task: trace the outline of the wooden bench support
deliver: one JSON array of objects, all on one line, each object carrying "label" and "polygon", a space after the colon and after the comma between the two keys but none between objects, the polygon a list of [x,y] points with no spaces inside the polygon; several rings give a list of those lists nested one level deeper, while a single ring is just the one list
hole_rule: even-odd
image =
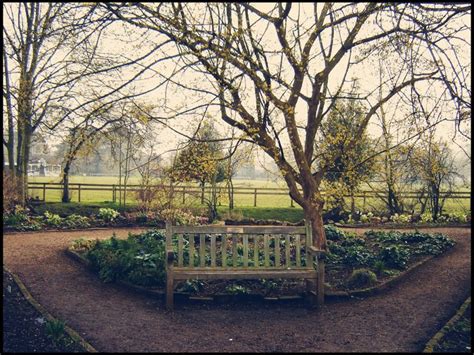
[{"label": "wooden bench support", "polygon": [[[271,278],[294,279],[306,279],[306,300],[308,305],[313,306],[316,302],[319,307],[324,303],[324,252],[317,249],[312,245],[311,228],[305,227],[271,226],[179,226],[173,227],[169,221],[166,225],[166,308],[171,311],[173,307],[174,280],[180,280],[197,279],[201,280],[214,279],[267,279]],[[188,260],[184,260],[184,240],[188,241]],[[269,240],[274,240],[275,248],[269,248]],[[172,237],[178,233],[178,240],[173,243]],[[279,248],[283,242],[284,254]],[[199,266],[195,266],[194,260],[199,260]],[[205,247],[208,240],[210,244],[210,248]],[[313,261],[316,261],[317,269],[315,270]],[[179,249],[173,252],[173,245]],[[199,244],[195,246],[195,236]],[[233,261],[230,267],[227,261]],[[269,257],[273,251],[272,261]],[[285,259],[280,263],[280,257]],[[259,247],[257,240],[261,243]],[[302,259],[305,255],[306,261]],[[289,243],[294,240],[294,244]]]}]

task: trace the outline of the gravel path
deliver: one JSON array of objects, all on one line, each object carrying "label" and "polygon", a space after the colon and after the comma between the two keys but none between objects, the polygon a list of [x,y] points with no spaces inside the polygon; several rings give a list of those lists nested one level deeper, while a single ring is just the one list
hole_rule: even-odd
[{"label": "gravel path", "polygon": [[[109,238],[114,230],[8,234],[3,236],[4,264],[21,278],[35,299],[55,316],[62,319],[101,352],[269,352],[274,351],[297,352],[419,352],[434,333],[439,330],[471,293],[471,228],[427,229],[422,231],[446,233],[458,242],[453,249],[421,266],[392,289],[381,294],[363,299],[328,301],[322,309],[308,310],[301,304],[265,305],[260,304],[216,305],[177,304],[173,313],[166,312],[163,301],[130,291],[114,284],[104,284],[93,274],[65,255],[64,250],[74,240],[80,238]],[[126,236],[129,230],[116,229],[117,236]]]}]

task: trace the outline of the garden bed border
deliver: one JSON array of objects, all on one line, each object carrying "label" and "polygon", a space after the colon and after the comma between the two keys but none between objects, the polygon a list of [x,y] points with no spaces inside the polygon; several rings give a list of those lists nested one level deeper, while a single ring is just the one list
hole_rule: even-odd
[{"label": "garden bed border", "polygon": [[435,346],[439,344],[444,336],[448,333],[450,329],[463,315],[466,309],[471,302],[471,296],[469,296],[459,308],[457,311],[443,327],[427,342],[423,351],[423,353],[430,353],[434,352]]},{"label": "garden bed border", "polygon": [[[430,255],[420,260],[412,265],[407,269],[401,272],[396,276],[378,285],[363,289],[343,291],[332,291],[328,289],[325,290],[325,296],[333,299],[362,297],[374,295],[387,290],[394,286],[406,276],[425,263],[438,255]],[[271,297],[267,297],[260,295],[245,294],[243,295],[216,294],[211,297],[200,297],[188,292],[174,292],[174,296],[181,300],[186,299],[190,300],[209,301],[213,300],[219,302],[243,300],[284,301],[304,299],[303,295]],[[116,283],[139,292],[154,296],[158,296],[165,300],[166,290],[161,291],[155,290],[145,287],[132,284],[118,279]],[[70,247],[65,250],[65,254],[90,269],[90,262]]]},{"label": "garden bed border", "polygon": [[[37,301],[33,297],[19,277],[10,270],[4,265],[3,266],[4,270],[8,272],[12,277],[14,281],[19,288],[21,292],[24,297],[43,317],[49,321],[57,321],[58,319],[53,316]],[[86,352],[93,353],[99,352],[89,343],[77,332],[67,325],[64,325],[64,330],[74,341],[78,343],[83,347]]]}]

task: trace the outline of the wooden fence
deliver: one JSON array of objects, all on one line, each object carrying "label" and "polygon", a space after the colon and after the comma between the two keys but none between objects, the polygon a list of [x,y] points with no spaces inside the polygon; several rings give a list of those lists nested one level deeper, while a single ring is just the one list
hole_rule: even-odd
[{"label": "wooden fence", "polygon": [[[117,203],[122,194],[135,192],[144,190],[142,185],[132,184],[126,186],[115,184],[75,183],[69,183],[69,191],[78,193],[74,199],[79,203],[86,193],[102,192],[106,192],[110,199],[104,198],[103,202],[110,201]],[[234,187],[233,192],[234,201],[236,196],[241,195],[249,195],[253,197],[253,204],[245,204],[245,206],[258,206],[259,197],[268,196],[287,196],[290,206],[294,208],[294,202],[289,196],[288,190],[283,188],[266,188]],[[188,185],[183,185],[179,186],[173,186],[175,198],[179,198],[184,205],[187,196],[199,196],[202,205],[204,202],[204,195],[211,193],[211,187],[207,186],[204,189],[200,187]],[[28,182],[28,189],[34,191],[33,197],[42,201],[47,201],[47,191],[60,191],[64,188],[61,183]],[[368,199],[380,199],[380,196],[386,195],[385,191],[366,190],[358,191],[354,196],[355,198],[362,199],[364,208]],[[470,199],[471,195],[469,190],[464,192],[441,192],[441,198],[445,197],[448,199]],[[414,191],[408,191],[401,194],[400,198],[407,199],[415,199],[419,197],[419,193]],[[217,187],[218,196],[227,195],[227,187]],[[155,185],[150,188],[156,188],[169,189],[169,186]],[[323,197],[326,193],[322,190]],[[101,202],[95,199],[94,202]]]}]

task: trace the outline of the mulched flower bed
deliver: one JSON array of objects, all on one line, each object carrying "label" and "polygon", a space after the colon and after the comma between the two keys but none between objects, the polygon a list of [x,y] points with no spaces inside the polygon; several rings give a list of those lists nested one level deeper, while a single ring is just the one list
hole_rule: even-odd
[{"label": "mulched flower bed", "polygon": [[[363,236],[352,233],[345,233],[331,226],[326,226],[329,249],[326,261],[326,291],[335,295],[346,295],[362,291],[366,293],[381,285],[396,278],[400,274],[414,266],[450,248],[455,243],[442,235],[430,235],[417,232],[408,233],[390,232],[369,232]],[[131,236],[125,241],[120,242],[114,237],[104,244],[97,244],[92,240],[77,240],[70,249],[89,261],[104,281],[119,281],[153,290],[162,294],[164,290],[160,282],[164,282],[163,266],[162,250],[165,235],[156,230],[137,235]],[[300,297],[304,295],[306,287],[304,280],[261,279],[257,280],[190,280],[178,283],[176,288],[177,292],[204,298],[227,295],[236,296],[256,296],[265,298]],[[357,273],[359,278],[354,277],[353,272]],[[378,261],[380,268],[375,267]]]},{"label": "mulched flower bed", "polygon": [[81,346],[75,342],[65,333],[61,339],[55,342],[49,337],[46,328],[47,321],[25,298],[9,272],[3,270],[3,352],[86,352]]},{"label": "mulched flower bed", "polygon": [[471,310],[471,304],[469,304],[460,319],[454,323],[454,324],[442,338],[441,340],[433,349],[434,352],[452,353],[472,353],[471,324],[472,317]]}]

